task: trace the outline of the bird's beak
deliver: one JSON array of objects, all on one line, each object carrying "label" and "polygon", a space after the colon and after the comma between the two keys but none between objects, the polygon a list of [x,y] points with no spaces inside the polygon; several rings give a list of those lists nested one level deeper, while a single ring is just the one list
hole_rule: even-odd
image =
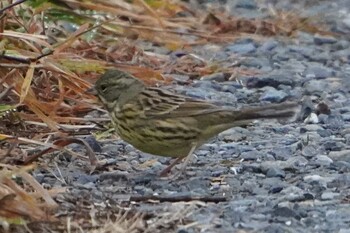
[{"label": "bird's beak", "polygon": [[83,93],[88,94],[92,95],[97,96],[97,94],[98,94],[96,89],[94,86],[88,89]]}]

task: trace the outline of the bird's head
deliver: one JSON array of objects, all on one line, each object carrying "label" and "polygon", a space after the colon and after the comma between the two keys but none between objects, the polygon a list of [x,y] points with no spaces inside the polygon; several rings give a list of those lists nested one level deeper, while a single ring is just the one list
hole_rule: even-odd
[{"label": "bird's head", "polygon": [[122,105],[135,96],[144,89],[144,85],[141,81],[134,77],[130,74],[119,70],[107,70],[100,78],[96,83],[93,89],[94,94],[98,96],[102,103],[106,105],[108,109],[116,106],[116,104]]}]

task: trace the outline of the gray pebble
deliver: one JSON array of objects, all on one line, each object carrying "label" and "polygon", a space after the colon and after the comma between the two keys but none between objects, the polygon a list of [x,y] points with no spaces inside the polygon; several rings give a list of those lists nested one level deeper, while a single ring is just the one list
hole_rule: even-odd
[{"label": "gray pebble", "polygon": [[291,185],[291,186],[285,188],[279,193],[283,195],[282,197],[281,195],[278,206],[286,206],[284,205],[283,205],[283,201],[288,201],[288,204],[290,201],[303,200],[304,198],[304,194],[305,192],[301,189],[295,186]]},{"label": "gray pebble", "polygon": [[324,80],[318,80],[312,79],[304,84],[304,88],[305,94],[310,95],[319,95],[319,96],[323,94],[325,90],[328,90],[329,88],[328,82]]},{"label": "gray pebble", "polygon": [[240,54],[247,54],[255,52],[256,48],[255,44],[253,43],[247,43],[245,44],[235,44],[227,46],[227,50],[230,52]]},{"label": "gray pebble", "polygon": [[324,79],[335,75],[335,71],[331,69],[324,66],[318,65],[313,65],[315,66],[310,66],[304,73],[306,77],[310,77],[318,79]]},{"label": "gray pebble", "polygon": [[[305,46],[289,45],[291,46],[288,46],[290,52],[298,53],[298,54],[302,55],[302,57],[308,58],[313,54],[314,50],[312,48]],[[300,59],[302,59],[301,57]]]},{"label": "gray pebble", "polygon": [[295,156],[297,157],[292,157],[288,159],[285,163],[285,165],[284,169],[299,169],[304,167],[308,164],[308,160],[301,156]]},{"label": "gray pebble", "polygon": [[327,183],[331,181],[329,178],[320,176],[321,175],[307,175],[305,176],[304,176],[303,180],[308,183],[316,183],[320,184],[324,187],[327,187]]},{"label": "gray pebble", "polygon": [[278,41],[271,39],[270,39],[266,41],[259,47],[259,51],[260,50],[264,52],[267,52],[272,50],[277,47],[278,43],[279,45]]},{"label": "gray pebble", "polygon": [[241,153],[240,158],[244,159],[245,160],[256,160],[254,161],[258,160],[259,156],[260,158],[260,153],[258,151],[254,150],[250,151],[249,151]]},{"label": "gray pebble", "polygon": [[275,159],[278,160],[282,160],[284,161],[290,158],[290,156],[291,158],[293,153],[290,147],[275,147],[274,149],[269,152],[273,154]]},{"label": "gray pebble", "polygon": [[284,171],[278,168],[271,168],[266,172],[266,176],[269,177],[277,177],[284,178],[286,175]]},{"label": "gray pebble", "polygon": [[331,114],[333,115],[329,115],[326,121],[327,126],[331,129],[336,130],[344,128],[344,124],[345,124],[343,119],[342,116],[343,115],[337,115]]},{"label": "gray pebble", "polygon": [[201,77],[200,80],[211,81],[223,82],[226,81],[226,75],[223,73],[213,73],[215,74],[206,75]]},{"label": "gray pebble", "polygon": [[327,156],[325,155],[319,155],[315,157],[314,162],[316,165],[325,166],[330,166],[333,162],[334,161]]},{"label": "gray pebble", "polygon": [[319,121],[318,116],[314,113],[312,112],[310,115],[305,118],[304,123],[307,124],[315,124],[319,123]]},{"label": "gray pebble", "polygon": [[263,93],[259,100],[262,101],[268,101],[272,103],[278,103],[282,102],[287,99],[288,95],[284,91],[280,91],[273,88],[269,88],[265,93]]},{"label": "gray pebble", "polygon": [[347,173],[349,173],[350,171],[350,162],[342,161],[335,161],[332,165],[334,168],[335,169],[340,172]]},{"label": "gray pebble", "polygon": [[339,151],[345,148],[345,144],[341,142],[332,140],[326,140],[328,141],[324,141],[323,144],[324,149],[330,151]]},{"label": "gray pebble", "polygon": [[277,207],[277,209],[276,207],[272,213],[274,216],[278,216],[288,218],[295,218],[299,220],[301,217],[293,210],[287,207]]},{"label": "gray pebble", "polygon": [[317,45],[329,44],[333,44],[337,42],[338,41],[335,37],[331,36],[326,36],[318,34],[317,33],[314,37],[314,43]]},{"label": "gray pebble", "polygon": [[329,137],[333,134],[332,133],[330,130],[326,130],[320,129],[316,131],[318,132],[317,133],[322,137]]},{"label": "gray pebble", "polygon": [[334,161],[343,161],[350,162],[350,150],[341,150],[339,151],[330,151],[328,155],[328,157],[332,159]]},{"label": "gray pebble", "polygon": [[311,145],[313,144],[309,145],[308,145],[303,148],[301,153],[302,153],[303,156],[307,158],[311,158],[317,155],[318,153],[319,155],[319,147],[315,145]]},{"label": "gray pebble", "polygon": [[323,192],[321,196],[321,200],[332,200],[337,198],[341,195],[338,193],[333,192],[325,191],[327,192]]},{"label": "gray pebble", "polygon": [[350,30],[350,16],[348,16],[344,18],[342,22],[342,23],[348,27]]},{"label": "gray pebble", "polygon": [[254,77],[248,78],[246,82],[246,86],[249,88],[258,88],[267,87],[265,86],[277,88],[281,85],[292,86],[296,85],[295,84],[295,80],[290,76],[288,72],[283,73],[282,71],[278,71],[280,72],[276,72],[273,74],[269,74],[268,76],[258,77]]},{"label": "gray pebble", "polygon": [[242,8],[250,10],[256,9],[257,8],[257,4],[256,4],[255,0],[239,0],[237,1],[236,2],[235,7],[238,8]]}]

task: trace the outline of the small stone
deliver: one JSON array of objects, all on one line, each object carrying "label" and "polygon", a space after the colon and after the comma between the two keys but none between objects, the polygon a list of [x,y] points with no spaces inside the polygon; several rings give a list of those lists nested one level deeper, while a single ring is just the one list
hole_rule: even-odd
[{"label": "small stone", "polygon": [[184,84],[188,82],[190,78],[189,75],[177,74],[171,74],[171,79],[175,81],[176,83],[180,84]]},{"label": "small stone", "polygon": [[290,158],[293,154],[293,153],[290,147],[282,146],[281,147],[277,147],[273,149],[268,153],[271,153],[273,155],[276,160],[280,160],[284,161]]},{"label": "small stone", "polygon": [[337,141],[330,140],[323,142],[323,146],[325,150],[332,151],[339,151],[345,148],[345,144],[341,142]]},{"label": "small stone", "polygon": [[254,77],[248,78],[246,82],[246,86],[249,88],[260,88],[268,86],[271,87],[278,88],[278,86],[283,85],[289,86],[293,86],[295,85],[295,81],[291,78],[287,76],[282,73],[275,73],[275,74],[267,76],[261,77]]},{"label": "small stone", "polygon": [[100,175],[99,178],[100,181],[109,180],[113,180],[126,179],[126,175],[129,173],[125,172],[115,171],[117,172],[105,172]]},{"label": "small stone", "polygon": [[99,177],[100,176],[94,175],[79,175],[78,179],[77,180],[78,183],[83,184],[91,183],[95,183]]},{"label": "small stone", "polygon": [[316,95],[321,96],[324,92],[324,91],[329,89],[329,87],[328,82],[324,80],[318,80],[313,78],[315,78],[314,76],[311,80],[304,83],[304,90],[305,94],[310,95]]},{"label": "small stone", "polygon": [[324,137],[329,137],[333,134],[332,133],[330,130],[318,129],[317,132],[321,137],[326,138]]},{"label": "small stone", "polygon": [[295,156],[297,157],[292,157],[288,159],[285,163],[285,165],[284,169],[297,169],[305,167],[308,163],[308,160],[301,156]]},{"label": "small stone", "polygon": [[318,34],[317,33],[314,37],[314,43],[317,45],[329,44],[333,44],[337,42],[338,41],[335,37],[331,36],[326,36]]},{"label": "small stone", "polygon": [[305,124],[315,124],[319,123],[319,121],[318,117],[315,113],[311,113],[304,121]]},{"label": "small stone", "polygon": [[337,171],[345,173],[349,173],[350,171],[350,163],[345,161],[335,161],[332,165]]},{"label": "small stone", "polygon": [[343,22],[344,26],[345,24],[350,30],[350,17],[348,16],[344,18],[342,22]]},{"label": "small stone", "polygon": [[301,217],[293,210],[287,207],[278,207],[274,209],[272,214],[275,216],[285,217],[287,218],[291,218],[300,219]]},{"label": "small stone", "polygon": [[279,103],[284,101],[289,96],[283,91],[277,90],[273,88],[269,88],[259,99],[261,101],[268,101],[272,103]]},{"label": "small stone", "polygon": [[242,8],[250,10],[253,10],[257,8],[257,5],[255,1],[253,0],[239,0],[237,1],[236,2],[235,7],[238,8]]},{"label": "small stone", "polygon": [[312,125],[306,125],[301,128],[301,131],[306,132],[314,132],[319,130],[323,130],[324,128],[320,125],[314,124],[310,124]]},{"label": "small stone", "polygon": [[322,139],[320,135],[318,133],[314,132],[307,132],[309,133],[301,134],[300,138],[302,143],[307,144],[314,142],[317,142],[321,140]]},{"label": "small stone", "polygon": [[234,44],[227,47],[227,49],[230,53],[231,52],[239,54],[247,54],[255,52],[256,48],[255,44],[253,43],[249,43],[245,44]]},{"label": "small stone", "polygon": [[329,115],[327,119],[326,123],[328,127],[329,128],[335,130],[343,128],[344,124],[345,124],[343,119],[342,116],[343,115],[335,115],[331,114],[333,115]]},{"label": "small stone", "polygon": [[327,187],[330,188],[340,188],[349,187],[350,183],[350,175],[348,174],[339,174],[333,179],[328,182]]},{"label": "small stone", "polygon": [[[305,76],[307,77],[310,77],[318,79],[324,79],[335,75],[335,71],[327,67],[320,65],[310,66],[305,72]],[[320,81],[318,80],[310,80],[313,81]]]},{"label": "small stone", "polygon": [[201,80],[197,81],[193,83],[193,87],[196,87],[196,91],[198,89],[203,89],[220,91],[221,89],[221,85],[219,83],[213,82],[209,80]]},{"label": "small stone", "polygon": [[305,146],[302,150],[302,155],[307,158],[311,158],[315,156],[319,153],[318,148],[316,145],[311,145],[313,144]]},{"label": "small stone", "polygon": [[350,121],[350,113],[346,113],[348,114],[342,114],[342,117],[344,121]]},{"label": "small stone", "polygon": [[319,123],[324,124],[326,124],[328,119],[328,115],[324,114],[322,114],[318,115],[318,117]]},{"label": "small stone", "polygon": [[274,186],[270,188],[269,193],[274,193],[272,194],[278,193],[282,191],[284,187],[280,186]]},{"label": "small stone", "polygon": [[[304,191],[301,189],[295,186],[290,186],[285,188],[279,193],[283,195],[285,195],[280,199],[286,201],[288,202],[286,203],[290,203],[290,201],[304,200],[305,199],[304,195]],[[283,206],[282,202],[281,202],[277,205],[282,207]]]},{"label": "small stone", "polygon": [[254,161],[258,160],[259,156],[260,158],[260,153],[259,155],[258,151],[254,150],[253,151],[249,151],[241,153],[240,158],[244,159],[245,161],[250,160],[256,160]]},{"label": "small stone", "polygon": [[102,148],[99,143],[95,138],[94,136],[88,136],[85,138],[84,139],[89,145],[94,152],[100,152],[98,153],[102,152]]},{"label": "small stone", "polygon": [[343,228],[339,229],[338,233],[350,233],[350,229],[346,228]]},{"label": "small stone", "polygon": [[259,49],[264,52],[273,50],[274,48],[278,46],[279,43],[275,40],[270,39],[270,40],[265,41],[260,47]]},{"label": "small stone", "polygon": [[331,165],[333,162],[334,161],[327,156],[325,155],[318,155],[317,157],[316,155],[314,162],[316,165],[327,166]]},{"label": "small stone", "polygon": [[211,81],[223,82],[226,81],[226,76],[228,76],[223,73],[213,73],[215,74],[206,75],[201,77],[200,80]]},{"label": "small stone", "polygon": [[269,177],[277,177],[284,178],[286,175],[284,171],[278,168],[271,168],[266,172],[266,176]]},{"label": "small stone", "polygon": [[302,58],[306,57],[307,58],[311,57],[312,53],[313,55],[314,50],[310,47],[306,46],[294,45],[290,45],[289,47],[288,45],[289,51],[290,52],[297,53],[297,55],[301,55],[303,56],[298,56],[296,57]]},{"label": "small stone", "polygon": [[323,193],[322,192],[321,199],[322,200],[331,200],[335,199],[341,195],[338,193],[336,193],[327,191]]},{"label": "small stone", "polygon": [[324,187],[327,187],[327,182],[331,181],[330,180],[326,178],[319,175],[307,175],[302,179],[306,182],[310,184],[313,183],[317,183]]},{"label": "small stone", "polygon": [[228,83],[230,82],[224,82],[226,83],[222,85],[222,87],[221,91],[226,92],[233,93],[231,94],[236,94],[237,92],[237,88],[241,88],[241,86],[239,87],[237,87],[241,84],[237,85],[234,85],[236,84],[232,82]]},{"label": "small stone", "polygon": [[328,157],[332,159],[334,161],[343,161],[350,162],[350,150],[341,150],[339,151],[330,151],[328,155]]}]

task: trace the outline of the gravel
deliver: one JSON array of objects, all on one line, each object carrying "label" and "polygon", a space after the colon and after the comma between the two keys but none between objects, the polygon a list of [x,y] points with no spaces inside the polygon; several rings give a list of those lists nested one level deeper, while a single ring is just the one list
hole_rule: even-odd
[{"label": "gravel", "polygon": [[[219,3],[231,10],[233,15],[249,18],[253,16],[262,17],[270,2],[278,9],[303,11],[304,15],[325,15],[319,18],[334,32],[343,33],[338,36],[314,34],[303,32],[297,33],[293,39],[276,37],[258,41],[248,38],[215,48],[215,52],[211,54],[209,45],[196,47],[193,52],[204,59],[210,60],[214,57],[220,57],[224,67],[232,65],[232,57],[240,58],[239,67],[244,68],[255,68],[258,73],[237,82],[228,80],[229,76],[221,72],[206,76],[195,82],[190,87],[180,85],[183,80],[182,76],[174,80],[179,82],[174,87],[177,92],[226,105],[237,107],[288,101],[303,101],[308,103],[308,107],[304,109],[304,116],[294,122],[284,123],[275,121],[254,123],[245,128],[234,128],[222,133],[197,150],[184,175],[177,179],[163,180],[155,175],[168,164],[168,159],[142,153],[120,140],[105,142],[96,142],[90,139],[95,151],[100,151],[99,159],[112,159],[106,167],[89,175],[88,163],[75,158],[68,160],[61,157],[56,158],[61,174],[67,182],[58,182],[51,172],[35,171],[35,177],[41,183],[53,187],[69,187],[70,192],[62,197],[66,203],[84,201],[94,203],[106,203],[123,206],[153,215],[170,213],[169,218],[185,219],[170,227],[167,232],[329,232],[348,233],[350,228],[350,123],[350,53],[349,44],[350,22],[348,0],[328,1],[257,1],[241,0],[237,1],[201,1],[203,6]],[[226,197],[226,202],[176,202],[151,202],[129,203],[127,198],[134,195],[179,196]],[[331,114],[318,114],[315,109],[318,103],[323,101],[330,107]],[[178,216],[174,214],[186,210],[191,206],[191,214],[185,212]],[[65,203],[64,208],[71,209],[71,205]],[[304,120],[312,114],[311,119]]]}]

